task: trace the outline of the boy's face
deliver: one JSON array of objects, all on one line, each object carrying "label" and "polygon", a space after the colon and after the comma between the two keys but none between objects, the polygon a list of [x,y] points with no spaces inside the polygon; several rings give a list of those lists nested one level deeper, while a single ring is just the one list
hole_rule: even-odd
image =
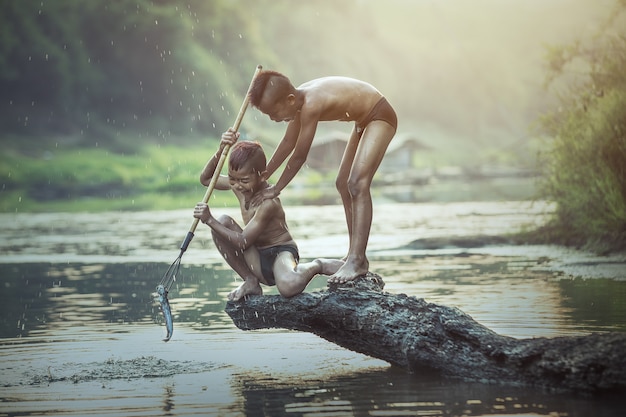
[{"label": "boy's face", "polygon": [[252,167],[250,163],[246,163],[238,170],[234,170],[229,167],[228,173],[229,177],[230,186],[232,190],[243,195],[248,199],[260,189],[264,183],[264,173],[260,173]]},{"label": "boy's face", "polygon": [[295,97],[292,93],[285,97],[277,100],[270,94],[265,94],[259,104],[258,109],[269,116],[271,120],[278,122],[288,122],[294,119],[297,112],[297,109],[295,105]]}]

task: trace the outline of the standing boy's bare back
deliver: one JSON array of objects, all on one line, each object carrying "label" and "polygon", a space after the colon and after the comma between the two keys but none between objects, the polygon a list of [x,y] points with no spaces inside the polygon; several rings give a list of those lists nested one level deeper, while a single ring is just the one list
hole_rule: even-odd
[{"label": "standing boy's bare back", "polygon": [[256,198],[272,198],[278,195],[295,176],[305,162],[320,121],[355,121],[353,129],[339,168],[336,184],[344,206],[350,241],[350,246],[343,266],[330,278],[328,282],[340,283],[352,280],[368,272],[369,264],[365,254],[372,220],[372,205],[370,187],[373,177],[396,130],[397,120],[395,113],[381,93],[368,83],[350,78],[337,76],[315,79],[295,88],[283,74],[266,70],[264,75],[257,78],[250,94],[251,103],[273,120],[289,122],[284,136],[267,165],[268,176],[272,175],[289,156],[288,161],[278,181]]},{"label": "standing boy's bare back", "polygon": [[371,85],[362,81],[346,77],[332,76],[309,81],[297,88],[305,94],[306,101],[301,109],[301,114],[305,119],[309,118],[316,121],[357,121],[365,117],[371,108],[382,98],[382,94]]}]

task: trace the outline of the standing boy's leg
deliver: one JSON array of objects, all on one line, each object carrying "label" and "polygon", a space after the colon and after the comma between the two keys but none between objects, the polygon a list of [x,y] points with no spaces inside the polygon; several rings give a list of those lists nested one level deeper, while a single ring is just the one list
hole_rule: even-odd
[{"label": "standing boy's leg", "polygon": [[[357,149],[359,144],[359,137],[355,127],[354,127],[347,145],[344,151],[336,179],[336,187],[340,195],[344,209],[349,236],[350,245],[352,244],[353,224],[352,199],[348,186],[348,181]],[[350,253],[350,248],[347,252]]]},{"label": "standing boy's leg", "polygon": [[350,238],[350,249],[344,265],[328,281],[334,283],[343,283],[354,279],[368,272],[369,263],[366,257],[366,250],[372,221],[373,211],[370,188],[373,177],[383,158],[386,150],[395,133],[395,128],[386,122],[379,120],[375,120],[368,124],[358,144],[348,179],[348,190],[351,197],[352,231]]},{"label": "standing boy's leg", "polygon": [[[265,282],[261,274],[260,261],[258,252],[255,247],[251,247],[243,252],[236,248],[227,240],[212,232],[213,239],[218,250],[228,264],[244,281],[239,287],[228,295],[229,300],[237,301],[246,295],[254,294],[257,295],[262,295],[262,289],[259,282]],[[241,227],[229,216],[224,215],[217,220],[229,229],[241,232]]]}]

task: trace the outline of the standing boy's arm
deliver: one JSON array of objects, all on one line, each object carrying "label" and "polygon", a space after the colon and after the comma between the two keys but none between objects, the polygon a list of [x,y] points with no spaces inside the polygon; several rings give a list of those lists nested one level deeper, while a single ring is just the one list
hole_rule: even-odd
[{"label": "standing boy's arm", "polygon": [[269,178],[282,164],[295,148],[299,133],[300,133],[300,119],[298,115],[294,120],[289,123],[284,136],[277,147],[267,164],[267,178]]},{"label": "standing boy's arm", "polygon": [[[300,122],[300,115],[289,124],[295,126],[290,132],[288,126],[289,135],[286,134],[282,142],[293,142],[295,134],[298,134],[295,140],[293,153],[279,179],[275,185],[271,185],[264,190],[253,197],[251,201],[252,206],[258,204],[262,201],[274,198],[279,196],[281,191],[291,182],[306,160],[317,126],[317,119],[312,119],[313,121],[305,124]],[[272,157],[272,167],[269,163],[267,167],[268,176],[278,168],[282,162],[278,163],[278,158]],[[278,153],[281,146],[280,144],[274,154]],[[296,133],[296,127],[301,128]],[[286,144],[283,149],[288,149]]]},{"label": "standing boy's arm", "polygon": [[288,185],[305,163],[316,131],[318,119],[310,116],[303,119],[301,115],[300,122],[300,129],[294,150],[286,165],[284,170],[274,187],[274,193],[277,195]]},{"label": "standing boy's arm", "polygon": [[[267,201],[279,196],[281,191],[287,186],[300,170],[306,161],[307,156],[317,128],[317,119],[313,119],[314,122],[306,124],[302,123],[300,129],[296,142],[294,146],[295,148],[292,155],[275,185],[271,185],[253,197],[249,204],[256,205],[263,201]],[[270,172],[270,168],[276,170],[277,166],[270,167],[268,163],[267,171]],[[292,140],[292,136],[287,137],[286,134],[284,139]],[[272,160],[278,161],[278,159],[272,156]],[[279,145],[275,153],[278,152]]]}]

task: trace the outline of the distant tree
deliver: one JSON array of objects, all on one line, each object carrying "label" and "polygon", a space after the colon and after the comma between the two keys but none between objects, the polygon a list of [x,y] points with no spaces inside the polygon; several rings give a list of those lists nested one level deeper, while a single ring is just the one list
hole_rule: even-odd
[{"label": "distant tree", "polygon": [[88,142],[96,139],[103,147],[121,131],[136,132],[148,137],[171,137],[219,133],[231,123],[253,71],[262,56],[267,60],[272,56],[264,47],[253,20],[242,3],[225,0],[206,1],[182,0],[92,0],[88,1],[54,0],[35,1],[5,0],[0,2],[0,89],[3,93],[0,105],[0,130],[6,134],[29,136],[34,139],[46,135],[75,135]]},{"label": "distant tree", "polygon": [[548,85],[557,91],[560,101],[558,108],[545,116],[541,122],[551,141],[548,150],[541,155],[545,173],[542,185],[545,196],[556,202],[557,206],[555,217],[545,230],[552,238],[571,245],[584,246],[601,251],[626,248],[626,0],[619,0],[612,13],[595,38],[578,41],[570,45],[550,48],[548,55]]},{"label": "distant tree", "polygon": [[76,93],[97,80],[98,75],[89,65],[87,50],[78,37],[79,29],[77,20],[78,14],[71,11],[77,7],[68,6],[67,2],[47,2],[44,7],[43,2],[19,1],[2,1],[0,5],[0,88],[3,92],[3,99],[0,103],[0,126],[3,131],[23,132],[35,126],[53,130],[64,130],[65,121],[75,116],[72,111],[86,103],[79,101],[75,103]]}]

